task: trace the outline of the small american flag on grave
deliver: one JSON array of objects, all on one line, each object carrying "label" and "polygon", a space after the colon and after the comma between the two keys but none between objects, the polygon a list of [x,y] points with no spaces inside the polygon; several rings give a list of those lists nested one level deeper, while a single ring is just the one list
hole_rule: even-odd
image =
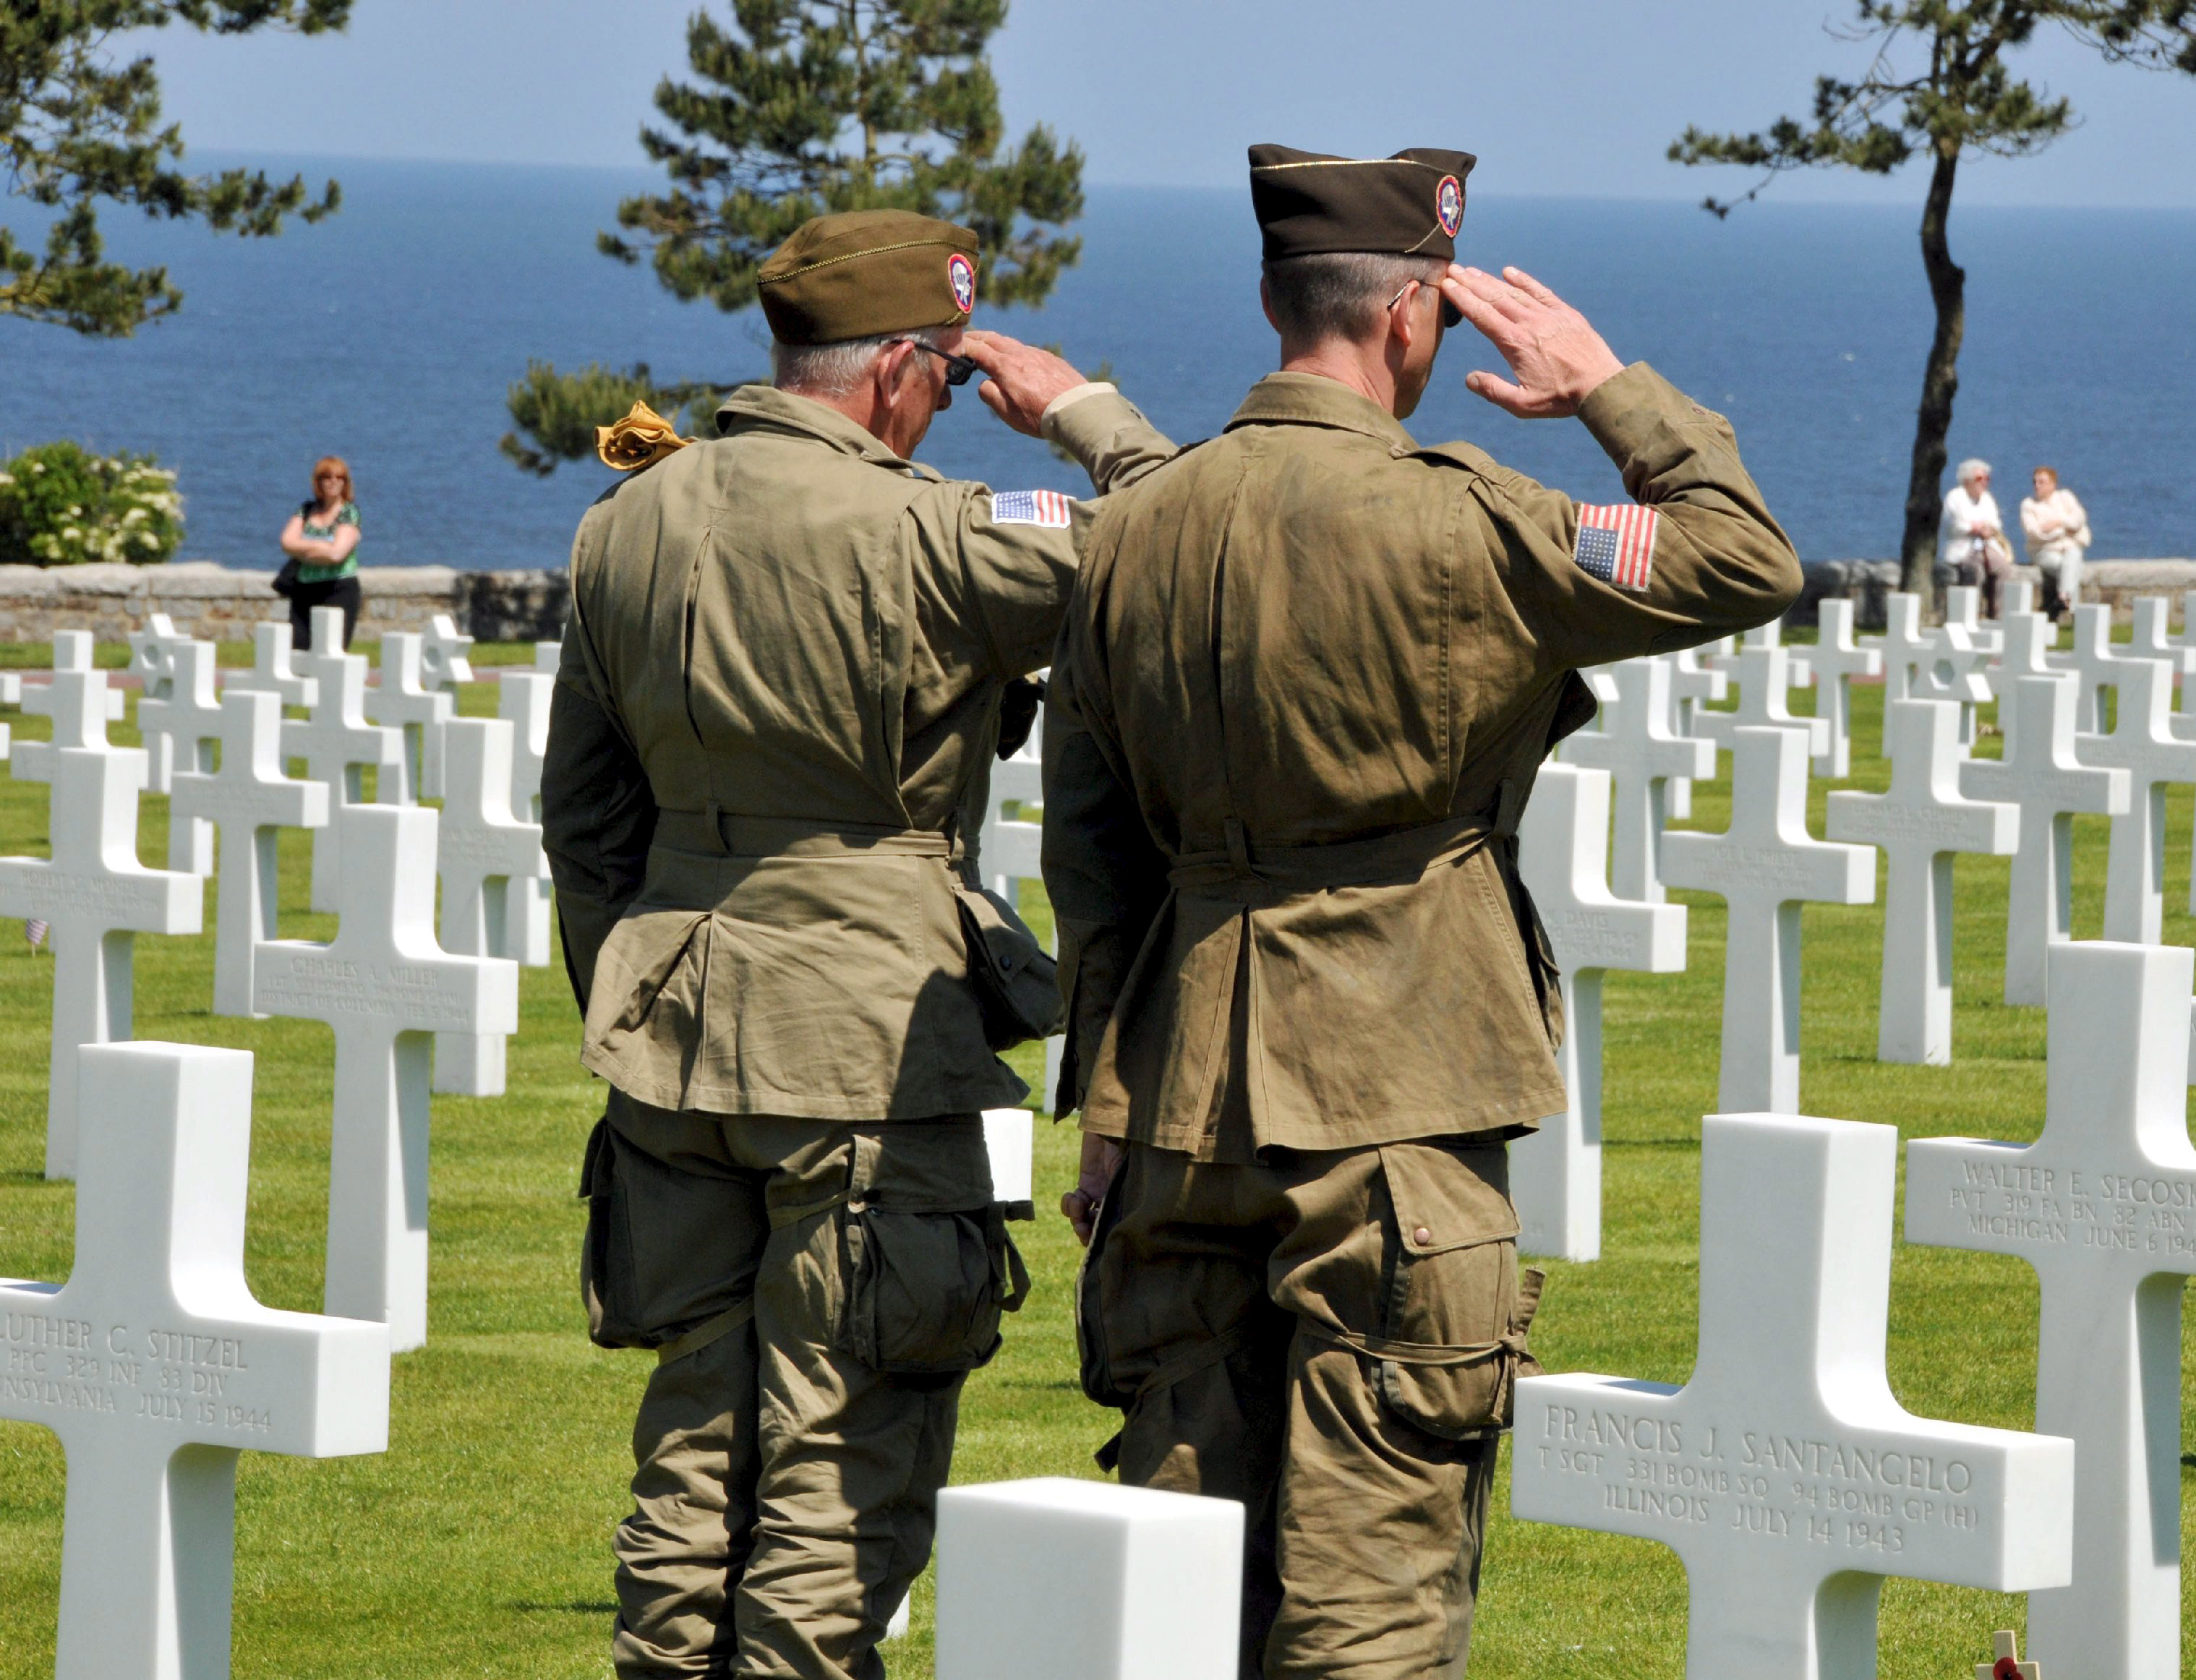
[{"label": "small american flag on grave", "polygon": [[993,494],[991,517],[994,524],[1026,524],[1054,528],[1067,528],[1071,522],[1072,499],[1060,493],[1047,489]]},{"label": "small american flag on grave", "polygon": [[1621,589],[1644,592],[1650,584],[1654,549],[1659,527],[1659,514],[1654,509],[1633,503],[1614,506],[1580,506],[1580,528],[1574,557],[1577,564],[1590,575]]}]

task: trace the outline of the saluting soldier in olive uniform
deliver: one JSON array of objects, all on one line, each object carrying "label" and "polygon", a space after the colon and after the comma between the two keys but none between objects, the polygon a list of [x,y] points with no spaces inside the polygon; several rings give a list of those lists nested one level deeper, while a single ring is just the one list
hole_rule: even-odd
[{"label": "saluting soldier in olive uniform", "polygon": [[618,1529],[616,1670],[622,1677],[719,1675],[872,1680],[884,1671],[873,1647],[928,1553],[965,1374],[990,1358],[1025,1284],[992,1194],[979,1111],[1026,1094],[995,1050],[1047,1030],[1059,1007],[1048,969],[1036,1006],[985,982],[991,952],[1029,938],[975,884],[965,845],[980,817],[1005,693],[1048,659],[1094,511],[1063,496],[948,482],[909,459],[953,387],[983,368],[985,400],[1009,424],[1071,450],[1102,493],[1173,453],[1120,395],[1013,339],[963,330],[975,296],[978,244],[968,230],[897,211],[829,215],[806,224],[760,270],[760,300],[775,338],[775,388],[743,389],[718,413],[719,439],[688,447],[642,419],[604,436],[605,459],[640,466],[586,516],[571,559],[572,603],[544,769],[543,813],[571,974],[586,1016],[583,1061],[613,1088],[588,1152],[585,1293],[596,1341],[657,1352],[634,1430],[636,1509]]},{"label": "saluting soldier in olive uniform", "polygon": [[[1516,867],[1516,824],[1546,751],[1593,712],[1575,667],[1690,645],[1776,617],[1800,586],[1794,554],[1741,464],[1731,428],[1642,364],[1624,368],[1584,319],[1529,277],[1453,266],[1471,157],[1436,149],[1357,161],[1261,146],[1250,154],[1268,317],[1281,336],[1282,370],[1256,385],[1225,431],[1107,502],[1085,556],[1047,696],[1045,876],[1061,930],[1070,1082],[1084,1109],[1084,1176],[1064,1209],[1090,1242],[1081,1298],[1085,1388],[1126,1416],[1107,1453],[1126,1482],[1234,1498],[1249,1506],[1243,1672],[1272,1680],[1401,1680],[1464,1672],[1490,1481],[1540,1280],[1518,1275],[1504,1144],[1563,1108],[1557,973]],[[1579,417],[1620,469],[1634,505],[1589,508],[1506,470],[1467,443],[1422,448],[1406,430],[1443,335],[1465,318],[1509,361],[1511,379],[1475,372],[1470,387],[1517,415]]]}]

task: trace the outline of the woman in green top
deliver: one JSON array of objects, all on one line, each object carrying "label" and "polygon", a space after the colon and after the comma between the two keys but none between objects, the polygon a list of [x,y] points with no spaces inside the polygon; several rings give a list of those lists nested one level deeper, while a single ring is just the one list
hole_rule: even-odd
[{"label": "woman in green top", "polygon": [[338,605],[344,613],[344,644],[349,646],[361,608],[361,595],[356,553],[362,533],[350,471],[341,457],[321,458],[314,470],[314,494],[289,520],[280,539],[284,553],[298,563],[297,581],[288,598],[294,647],[310,649],[310,615],[314,607]]}]

